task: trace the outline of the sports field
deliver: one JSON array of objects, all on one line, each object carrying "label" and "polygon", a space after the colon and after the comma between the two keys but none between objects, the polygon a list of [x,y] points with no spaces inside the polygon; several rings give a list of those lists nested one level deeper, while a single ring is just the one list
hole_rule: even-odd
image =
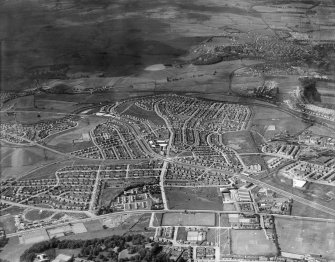
[{"label": "sports field", "polygon": [[216,221],[214,213],[165,213],[163,216],[162,222],[162,226],[215,226],[215,221]]},{"label": "sports field", "polygon": [[263,230],[231,230],[231,238],[232,244],[231,242],[232,253],[239,255],[277,255],[277,250],[275,245],[272,241],[267,239]]},{"label": "sports field", "polygon": [[276,218],[276,229],[278,237],[279,245],[282,251],[287,252],[298,254],[319,254],[328,259],[335,259],[335,222],[326,222],[307,220],[298,219]]}]

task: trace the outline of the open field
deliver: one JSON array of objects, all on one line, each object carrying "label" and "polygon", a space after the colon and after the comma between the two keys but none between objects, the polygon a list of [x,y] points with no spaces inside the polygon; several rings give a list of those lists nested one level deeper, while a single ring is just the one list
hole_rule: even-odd
[{"label": "open field", "polygon": [[335,217],[331,215],[315,209],[309,206],[303,204],[296,201],[293,201],[292,206],[292,210],[291,215],[296,216],[309,217],[322,218],[331,219],[335,219]]},{"label": "open field", "polygon": [[97,220],[93,220],[85,222],[84,221],[84,225],[88,232],[92,232],[97,231],[102,229],[102,224],[100,220],[98,218]]},{"label": "open field", "polygon": [[0,226],[3,227],[7,235],[8,234],[16,232],[16,228],[14,218],[12,215],[6,215],[4,216],[0,216]]},{"label": "open field", "polygon": [[263,230],[231,230],[232,252],[233,254],[242,255],[273,255],[273,256],[277,254],[276,246],[272,241],[267,239]]},{"label": "open field", "polygon": [[259,155],[251,155],[247,156],[248,155],[241,157],[245,165],[250,166],[250,165],[259,164],[262,168],[262,170],[264,170],[268,167],[267,166],[263,158]]},{"label": "open field", "polygon": [[99,230],[94,231],[90,231],[83,233],[72,235],[61,237],[60,239],[85,239],[103,238],[108,236],[117,235],[122,235],[127,233],[138,221],[142,215],[140,214],[135,214],[129,216],[123,221],[121,225],[117,226],[118,227],[104,229],[102,228]]},{"label": "open field", "polygon": [[247,131],[239,131],[235,132],[231,132],[225,133],[222,136],[223,143],[229,147],[230,147],[235,150],[239,153],[254,153],[258,152],[258,151],[255,144],[254,139],[251,132]]},{"label": "open field", "polygon": [[6,216],[7,214],[10,215],[17,215],[22,213],[26,208],[24,208],[16,206],[12,206],[0,212],[1,217],[2,216]]},{"label": "open field", "polygon": [[83,106],[75,102],[65,101],[58,100],[44,99],[35,99],[35,105],[37,109],[39,109],[57,112],[62,112],[71,113],[77,110]]},{"label": "open field", "polygon": [[163,216],[162,222],[162,226],[215,226],[216,220],[215,214],[213,213],[165,213]]},{"label": "open field", "polygon": [[110,205],[112,200],[118,195],[123,192],[123,190],[118,188],[104,188],[102,192],[101,198],[101,205],[106,206]]},{"label": "open field", "polygon": [[174,209],[201,210],[222,210],[222,196],[219,195],[217,188],[210,187],[206,188],[207,187],[195,188],[185,188],[172,187],[164,189],[167,197],[168,205],[170,209]]},{"label": "open field", "polygon": [[151,228],[149,228],[149,223],[151,218],[151,214],[150,214],[146,213],[148,214],[143,214],[134,225],[130,228],[128,233],[131,234],[139,234],[144,235],[147,237],[154,237],[155,233],[155,229]]},{"label": "open field", "polygon": [[234,74],[234,78],[233,76],[231,86],[232,91],[242,95],[248,95],[246,94],[252,95],[255,89],[262,86],[264,82],[264,80],[262,77],[256,76],[235,76]]},{"label": "open field", "polygon": [[82,138],[85,133],[87,134],[99,124],[107,121],[107,119],[104,119],[93,116],[89,116],[80,120],[78,125],[74,128],[60,134],[52,135],[46,139],[47,145],[61,152],[70,152],[95,145],[91,141],[79,142]]},{"label": "open field", "polygon": [[161,226],[163,217],[163,214],[161,213],[154,213],[153,222],[153,226],[156,227]]},{"label": "open field", "polygon": [[317,126],[319,125],[315,125],[308,128],[308,131],[312,131],[315,134],[322,136],[326,136],[330,137],[335,138],[335,133],[330,130],[325,128],[326,127]]},{"label": "open field", "polygon": [[209,228],[211,229],[208,229],[206,238],[206,242],[203,243],[206,244],[208,243],[212,245],[217,245],[219,240],[218,238],[220,235],[220,229],[213,228]]},{"label": "open field", "polygon": [[1,179],[5,179],[11,177],[19,178],[23,176],[34,169],[46,164],[62,159],[62,156],[35,146],[31,147],[22,147],[20,148],[16,147],[12,147],[1,145],[0,147],[1,163]]},{"label": "open field", "polygon": [[12,262],[17,262],[21,261],[19,259],[20,257],[26,249],[30,248],[33,244],[31,243],[27,244],[21,243],[20,244],[19,237],[12,237],[14,238],[9,238],[9,242],[8,243],[2,250],[0,254],[1,259]]},{"label": "open field", "polygon": [[52,163],[48,165],[44,166],[42,166],[34,171],[30,172],[29,174],[24,176],[20,178],[21,180],[40,179],[54,179],[55,177],[55,172],[59,169],[63,167],[68,165],[72,165],[73,161],[62,161],[60,162]]},{"label": "open field", "polygon": [[222,227],[229,227],[231,226],[229,222],[228,215],[229,214],[220,214],[220,218],[219,218],[220,220],[219,225]]},{"label": "open field", "polygon": [[289,192],[305,198],[311,201],[313,201],[323,205],[335,209],[335,201],[329,196],[330,192],[333,192],[333,187],[331,186],[313,183],[307,183],[306,187],[300,188],[293,188],[292,185],[293,184],[292,180],[286,177],[279,172],[278,174],[274,174],[265,178],[264,177],[264,182],[268,183],[281,189],[285,190]]},{"label": "open field", "polygon": [[13,115],[8,115],[7,113],[1,112],[0,114],[0,118],[1,122],[4,122],[15,123],[16,120],[18,123],[27,124],[34,124],[41,121],[54,120],[65,117],[63,116],[65,115],[58,115],[54,113],[50,112],[36,111],[29,111],[23,112],[25,111],[15,112],[15,116]]},{"label": "open field", "polygon": [[178,227],[177,235],[176,239],[179,240],[183,241],[187,241],[187,232],[185,227]]},{"label": "open field", "polygon": [[279,245],[282,251],[287,252],[298,254],[317,254],[321,255],[327,259],[335,259],[335,222],[321,222],[309,220],[301,219],[302,220],[283,218],[276,218],[275,221],[276,225],[276,229],[278,237]]},{"label": "open field", "polygon": [[231,203],[226,203],[228,204],[223,204],[223,211],[236,211],[236,207],[235,204]]},{"label": "open field", "polygon": [[230,233],[231,229],[219,229],[220,231],[220,253],[221,257],[223,255],[231,254],[230,241]]},{"label": "open field", "polygon": [[42,220],[52,216],[54,213],[54,212],[42,210],[36,209],[32,210],[30,210],[24,214],[26,219],[31,221]]},{"label": "open field", "polygon": [[305,129],[309,125],[305,123],[300,119],[294,117],[278,110],[263,107],[255,106],[254,105],[253,110],[255,114],[254,115],[252,123],[252,130],[256,131],[268,139],[281,132],[286,131],[291,135],[293,135]]},{"label": "open field", "polygon": [[141,119],[143,118],[148,120],[155,124],[157,126],[165,126],[165,121],[154,112],[156,111],[151,111],[145,110],[135,105],[131,105],[126,111],[123,111],[123,114],[133,116]]}]

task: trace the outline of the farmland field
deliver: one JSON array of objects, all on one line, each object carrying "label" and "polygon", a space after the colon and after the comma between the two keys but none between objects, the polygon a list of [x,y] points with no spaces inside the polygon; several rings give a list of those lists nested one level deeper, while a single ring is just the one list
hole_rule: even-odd
[{"label": "farmland field", "polygon": [[278,239],[279,245],[282,251],[289,252],[297,254],[321,254],[327,259],[335,259],[335,222],[322,222],[302,219],[300,220],[294,219],[280,218],[276,218],[275,222],[276,224],[276,230],[278,235]]},{"label": "farmland field", "polygon": [[215,214],[213,213],[165,213],[163,216],[162,222],[162,226],[215,226],[216,222]]}]

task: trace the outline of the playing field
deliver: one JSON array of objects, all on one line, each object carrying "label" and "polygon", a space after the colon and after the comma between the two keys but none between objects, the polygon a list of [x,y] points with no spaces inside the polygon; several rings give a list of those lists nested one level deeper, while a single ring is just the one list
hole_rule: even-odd
[{"label": "playing field", "polygon": [[231,245],[233,254],[242,255],[277,255],[277,250],[275,245],[272,241],[267,239],[263,230],[231,230],[231,239],[232,243]]},{"label": "playing field", "polygon": [[213,213],[165,213],[163,216],[162,222],[162,226],[211,226],[215,226],[215,214]]},{"label": "playing field", "polygon": [[319,254],[328,259],[335,259],[335,222],[324,222],[308,220],[303,220],[280,218],[276,218],[276,229],[278,237],[279,245],[282,251],[287,252],[298,254]]}]

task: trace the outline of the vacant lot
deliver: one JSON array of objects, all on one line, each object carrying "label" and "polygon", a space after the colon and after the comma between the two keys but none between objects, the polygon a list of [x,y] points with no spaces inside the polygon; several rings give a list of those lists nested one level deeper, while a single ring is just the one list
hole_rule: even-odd
[{"label": "vacant lot", "polygon": [[210,187],[206,188],[207,187],[197,188],[184,188],[175,187],[171,188],[167,188],[165,190],[168,202],[169,209],[173,209],[202,210],[222,210],[222,197],[218,195],[217,188]]},{"label": "vacant lot", "polygon": [[165,213],[163,216],[162,222],[162,226],[211,226],[215,226],[215,214],[213,213]]},{"label": "vacant lot", "polygon": [[277,255],[277,250],[275,245],[272,241],[267,239],[263,230],[231,230],[232,252],[233,254],[242,255]]},{"label": "vacant lot", "polygon": [[276,218],[276,226],[278,237],[279,245],[282,251],[287,252],[298,254],[320,254],[324,257],[328,259],[335,259],[335,222],[320,222],[309,220],[302,220],[282,218]]}]

